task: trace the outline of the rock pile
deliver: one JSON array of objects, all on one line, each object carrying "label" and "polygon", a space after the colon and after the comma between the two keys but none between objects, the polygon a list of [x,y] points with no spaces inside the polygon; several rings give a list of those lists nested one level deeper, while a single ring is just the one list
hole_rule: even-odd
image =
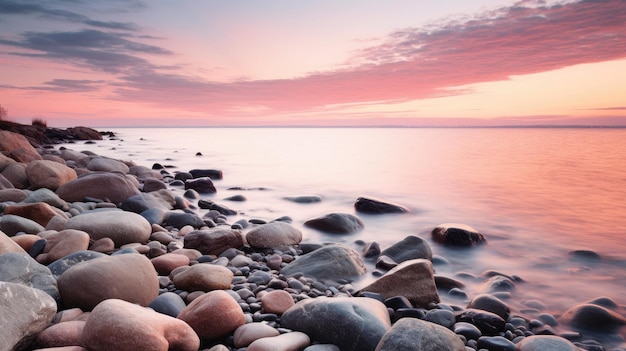
[{"label": "rock pile", "polygon": [[[533,319],[505,302],[522,279],[493,271],[484,275],[484,292],[468,299],[462,280],[435,275],[432,264],[433,256],[427,240],[412,235],[382,250],[377,243],[364,243],[362,254],[344,244],[302,244],[302,225],[337,234],[356,233],[365,225],[356,215],[335,212],[299,225],[284,217],[269,221],[252,218],[229,223],[234,209],[202,199],[200,193],[213,193],[212,180],[224,177],[220,170],[193,170],[180,176],[157,166],[152,170],[127,162],[61,148],[34,149],[26,140],[10,136],[19,142],[0,152],[0,350],[91,350],[193,350],[304,351],[469,350],[604,350],[585,330],[613,333],[626,323],[623,309],[607,297],[574,306],[558,318],[547,313]],[[484,236],[464,226],[441,225],[432,232],[436,242],[446,245],[472,246],[486,243]],[[379,215],[407,213],[406,207],[360,197],[355,204],[356,212]],[[368,286],[357,289],[352,282],[367,272],[364,259],[374,260],[380,276]],[[439,295],[460,296],[461,306],[442,303]]]}]

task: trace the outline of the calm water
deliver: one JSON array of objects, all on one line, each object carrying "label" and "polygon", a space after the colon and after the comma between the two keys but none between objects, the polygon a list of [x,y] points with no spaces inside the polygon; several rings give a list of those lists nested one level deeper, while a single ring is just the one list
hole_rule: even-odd
[{"label": "calm water", "polygon": [[[489,242],[486,247],[468,250],[449,250],[431,242],[434,253],[449,259],[450,265],[435,266],[438,273],[452,275],[461,271],[479,275],[488,268],[523,277],[528,283],[518,285],[514,295],[516,301],[538,298],[554,313],[561,313],[575,304],[600,296],[609,296],[626,305],[626,251],[626,129],[385,129],[249,128],[113,129],[120,139],[91,145],[69,146],[150,166],[155,162],[176,166],[173,170],[187,171],[194,168],[216,168],[224,171],[224,179],[216,182],[218,193],[209,197],[217,201],[240,192],[249,199],[243,203],[224,203],[244,213],[239,217],[272,219],[285,215],[291,216],[304,233],[304,242],[337,241],[356,247],[354,240],[377,241],[383,248],[411,234],[430,240],[429,231],[439,223],[453,222],[470,225],[484,234]],[[330,236],[302,227],[304,220],[329,212],[354,212],[353,204],[357,197],[364,195],[402,204],[413,210],[410,215],[360,216],[367,226],[363,232],[347,236]],[[578,249],[594,250],[605,258],[599,263],[582,263],[568,259],[568,251]],[[325,200],[316,204],[297,204],[281,199],[287,195],[319,194]],[[235,192],[225,189],[236,186],[248,188],[265,187],[271,191],[252,190]],[[481,287],[470,285],[467,291],[471,297]]]}]

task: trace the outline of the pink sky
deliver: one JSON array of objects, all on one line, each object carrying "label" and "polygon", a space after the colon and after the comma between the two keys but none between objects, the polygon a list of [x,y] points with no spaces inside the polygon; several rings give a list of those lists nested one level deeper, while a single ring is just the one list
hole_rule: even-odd
[{"label": "pink sky", "polygon": [[435,2],[409,1],[334,1],[300,2],[270,0],[266,2],[181,2],[122,0],[91,4],[7,0],[0,2],[0,104],[9,110],[9,119],[25,123],[36,117],[46,119],[49,125],[127,126],[322,125],[374,126],[379,125],[418,126],[495,125],[626,125],[626,1],[474,1],[448,0]]}]

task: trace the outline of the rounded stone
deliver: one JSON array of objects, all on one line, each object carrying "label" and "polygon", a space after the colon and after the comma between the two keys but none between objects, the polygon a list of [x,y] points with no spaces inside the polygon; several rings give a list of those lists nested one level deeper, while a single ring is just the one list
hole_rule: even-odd
[{"label": "rounded stone", "polygon": [[48,235],[44,238],[47,240],[43,253],[36,257],[37,261],[44,264],[48,264],[73,253],[88,249],[90,236],[85,232],[78,230],[68,229]]},{"label": "rounded stone", "polygon": [[120,173],[125,174],[129,172],[129,168],[126,164],[121,161],[105,157],[98,156],[100,157],[95,157],[90,160],[86,168],[92,171],[116,172]]},{"label": "rounded stone", "polygon": [[185,302],[178,294],[171,292],[167,292],[162,294],[161,294],[151,302],[148,306],[157,312],[165,314],[173,317],[177,317],[180,313],[186,306]]},{"label": "rounded stone", "polygon": [[626,318],[615,312],[599,305],[591,304],[588,303],[575,306],[566,311],[561,317],[562,322],[571,326],[580,328],[596,330],[601,330],[614,329],[626,325]]},{"label": "rounded stone", "polygon": [[190,261],[188,257],[184,255],[171,253],[167,253],[165,254],[151,259],[151,261],[159,275],[168,275],[176,268],[189,265]]},{"label": "rounded stone", "polygon": [[363,197],[359,197],[356,201],[354,205],[356,211],[363,213],[372,214],[378,214],[401,213],[408,213],[409,211],[407,208],[400,205],[394,204],[377,199]]},{"label": "rounded stone", "polygon": [[517,351],[576,351],[581,350],[572,343],[566,339],[558,336],[548,335],[534,335],[532,336],[526,337],[519,342],[516,346]]},{"label": "rounded stone", "polygon": [[38,203],[21,204],[10,206],[5,206],[3,214],[6,215],[15,215],[29,219],[44,227],[50,222],[50,220],[56,216],[61,216],[67,219],[67,216],[63,213],[55,209],[49,204],[42,202],[36,202]]},{"label": "rounded stone", "polygon": [[375,349],[375,351],[389,351],[404,350],[427,351],[438,351],[442,350],[457,351],[466,351],[464,344],[455,333],[444,327],[436,324],[427,322],[414,318],[402,318],[396,322],[393,326],[382,338]]},{"label": "rounded stone", "polygon": [[83,201],[87,197],[99,199],[108,200],[113,203],[119,203],[131,196],[135,195],[140,193],[135,183],[125,176],[118,173],[96,172],[92,172],[60,186],[56,191],[59,197],[66,201],[72,202]]},{"label": "rounded stone", "polygon": [[30,183],[32,188],[36,189],[41,188],[45,188],[53,190],[57,189],[62,185],[76,179],[77,177],[75,170],[60,163],[48,160],[36,160],[31,162],[30,162],[26,168],[26,174]]},{"label": "rounded stone", "polygon": [[79,263],[101,257],[106,256],[102,253],[90,250],[84,250],[73,253],[58,260],[48,265],[48,267],[54,276],[59,276],[71,267]]},{"label": "rounded stone", "polygon": [[274,313],[280,315],[282,314],[291,307],[295,304],[293,297],[289,293],[284,290],[274,290],[265,294],[261,297],[262,307],[262,311],[265,313]]},{"label": "rounded stone", "polygon": [[246,319],[241,308],[234,298],[226,292],[222,290],[216,290],[204,294],[195,299],[179,314],[178,318],[188,323],[201,339],[212,340],[218,339],[227,335],[233,332],[239,327],[245,324]]},{"label": "rounded stone", "polygon": [[91,212],[83,214],[70,218],[65,225],[66,229],[74,229],[83,231],[88,233],[92,239],[96,240],[107,237],[113,240],[117,247],[131,243],[144,243],[149,240],[151,233],[151,225],[145,218],[135,213],[115,210],[107,210],[105,211]]},{"label": "rounded stone", "polygon": [[205,255],[218,255],[227,249],[232,248],[239,248],[243,246],[243,238],[241,232],[237,230],[227,229],[219,229],[205,230],[199,230],[188,233],[184,237],[184,248],[189,249],[195,249]]},{"label": "rounded stone", "polygon": [[175,286],[179,289],[190,292],[195,291],[208,291],[225,289],[229,289],[234,275],[230,269],[222,266],[211,264],[195,264],[195,265],[182,269],[181,271],[173,272],[171,278]]},{"label": "rounded stone", "polygon": [[324,232],[340,234],[349,234],[364,230],[364,224],[361,219],[354,215],[346,213],[331,213],[305,221],[304,225]]},{"label": "rounded stone", "polygon": [[299,244],[302,239],[302,232],[298,229],[290,224],[283,222],[271,222],[250,230],[246,235],[246,240],[250,246],[257,248],[280,248]]},{"label": "rounded stone", "polygon": [[247,351],[299,351],[310,345],[311,342],[309,336],[304,333],[298,332],[288,332],[290,333],[285,333],[278,336],[263,338],[257,340],[253,342],[248,346]]},{"label": "rounded stone", "polygon": [[236,329],[233,335],[233,343],[235,347],[239,348],[246,347],[256,340],[261,338],[268,337],[278,336],[280,334],[277,329],[270,326],[264,323],[256,322],[245,324]]},{"label": "rounded stone", "polygon": [[49,268],[37,262],[26,253],[18,253],[11,252],[0,255],[0,281],[15,283],[41,290],[49,295],[57,302],[60,297],[56,279]]},{"label": "rounded stone", "polygon": [[434,228],[431,233],[434,241],[443,244],[453,246],[464,246],[466,247],[485,244],[486,240],[484,236],[472,227],[463,224],[451,223],[442,224]]},{"label": "rounded stone", "polygon": [[512,342],[504,337],[500,336],[481,336],[477,341],[477,345],[479,349],[495,350],[500,351],[516,351],[516,345]]},{"label": "rounded stone", "polygon": [[38,348],[47,348],[69,346],[81,346],[83,329],[86,321],[68,321],[66,322],[56,323],[43,330],[37,337],[34,343]]},{"label": "rounded stone", "polygon": [[408,260],[417,259],[423,259],[432,260],[432,250],[426,241],[416,236],[407,236],[402,240],[394,244],[390,247],[382,251],[380,255],[387,256],[397,263],[401,263]]},{"label": "rounded stone", "polygon": [[467,307],[468,308],[478,309],[494,313],[496,314],[505,320],[507,320],[510,313],[510,309],[508,305],[501,300],[494,296],[489,294],[480,294],[473,298],[469,303]]},{"label": "rounded stone", "polygon": [[366,272],[365,266],[360,256],[357,252],[350,248],[341,244],[329,244],[300,257],[283,268],[280,272],[286,276],[290,276],[299,273],[315,278],[321,281],[326,280],[336,281],[336,280],[360,276]]}]

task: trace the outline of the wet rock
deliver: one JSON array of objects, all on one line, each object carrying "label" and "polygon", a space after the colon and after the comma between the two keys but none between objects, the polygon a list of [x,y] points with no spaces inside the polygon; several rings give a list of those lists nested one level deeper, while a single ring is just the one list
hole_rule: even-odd
[{"label": "wet rock", "polygon": [[191,213],[173,212],[167,212],[163,221],[165,224],[179,229],[188,225],[194,228],[199,228],[203,226],[205,222],[201,218],[196,215]]},{"label": "wet rock", "polygon": [[626,324],[626,318],[611,310],[602,306],[593,304],[581,304],[573,307],[566,311],[561,317],[561,321],[565,324],[579,328],[597,330],[609,330],[618,328]]},{"label": "wet rock", "polygon": [[329,244],[300,257],[283,268],[280,272],[286,276],[290,276],[299,273],[315,278],[321,281],[327,280],[336,281],[340,279],[355,277],[362,275],[366,272],[366,268],[359,254],[352,249],[340,244]]},{"label": "wet rock", "polygon": [[504,330],[506,322],[499,316],[493,313],[481,310],[473,309],[466,309],[458,314],[456,318],[457,322],[466,322],[472,324],[478,328],[483,335],[490,336],[497,335]]},{"label": "wet rock", "polygon": [[69,208],[67,203],[63,200],[55,193],[49,189],[45,188],[41,188],[29,193],[27,197],[21,203],[37,203],[41,202],[49,204],[51,206],[64,210]]},{"label": "wet rock", "polygon": [[310,339],[307,334],[299,332],[289,332],[278,336],[263,338],[257,340],[253,342],[248,346],[247,351],[299,351],[310,345]]},{"label": "wet rock", "polygon": [[28,348],[36,335],[46,328],[50,322],[54,319],[57,311],[57,305],[53,298],[41,290],[29,287],[18,283],[4,282],[0,282],[0,324],[0,344],[3,350],[24,350]]},{"label": "wet rock", "polygon": [[579,351],[580,349],[566,339],[561,337],[556,336],[544,335],[536,335],[532,336],[526,337],[520,341],[517,345],[517,350],[520,351]]},{"label": "wet rock", "polygon": [[360,351],[375,350],[378,343],[390,326],[389,314],[385,305],[375,299],[357,297],[351,298],[338,297],[334,298],[322,298],[302,300],[284,313],[281,318],[281,325],[287,328],[305,333],[315,342],[322,343],[335,344],[345,351],[362,350]]},{"label": "wet rock", "polygon": [[455,324],[456,320],[453,312],[448,310],[442,309],[433,309],[427,312],[425,319],[430,322],[443,326],[449,329]]},{"label": "wet rock", "polygon": [[356,201],[354,205],[356,211],[358,212],[370,214],[378,214],[401,213],[407,213],[410,211],[408,209],[400,205],[395,204],[372,198],[360,197]]},{"label": "wet rock", "polygon": [[251,247],[258,248],[282,248],[299,244],[302,239],[302,232],[290,224],[283,222],[271,222],[257,227],[249,231],[246,235],[246,240]]},{"label": "wet rock", "polygon": [[47,266],[52,274],[58,277],[68,269],[73,266],[79,263],[97,258],[106,256],[105,254],[98,252],[90,250],[84,250],[73,253],[55,261]]},{"label": "wet rock", "polygon": [[477,345],[479,349],[495,350],[500,351],[516,351],[516,345],[509,340],[501,336],[481,336],[477,341]]},{"label": "wet rock", "polygon": [[214,180],[224,179],[223,178],[223,173],[221,170],[213,169],[193,169],[189,171],[189,174],[194,178],[199,178],[208,177]]},{"label": "wet rock", "polygon": [[495,275],[486,280],[482,285],[482,290],[490,293],[511,291],[515,290],[516,286],[512,279],[508,278],[509,277],[499,275]]},{"label": "wet rock", "polygon": [[113,203],[118,203],[123,201],[129,197],[140,193],[135,183],[125,176],[117,173],[97,172],[92,172],[60,186],[56,191],[57,195],[64,200],[70,202],[84,201],[85,198],[106,199]]},{"label": "wet rock", "polygon": [[120,207],[123,211],[128,211],[136,213],[141,213],[147,210],[152,209],[171,210],[172,206],[168,203],[150,193],[143,193],[131,196],[121,202]]},{"label": "wet rock", "polygon": [[467,308],[477,309],[486,311],[494,313],[499,316],[505,320],[507,320],[509,316],[510,312],[510,308],[506,303],[494,296],[489,294],[480,294],[473,298],[468,304]]},{"label": "wet rock", "polygon": [[193,189],[194,190],[201,194],[207,194],[216,193],[217,191],[210,177],[201,177],[203,178],[191,179],[185,181],[185,190]]},{"label": "wet rock", "polygon": [[0,281],[20,284],[37,289],[41,290],[49,295],[55,300],[59,301],[59,292],[57,288],[57,281],[48,267],[40,264],[27,254],[23,253],[15,253],[11,252],[0,255]]},{"label": "wet rock", "polygon": [[145,306],[154,300],[158,294],[159,285],[157,274],[150,260],[144,256],[136,254],[125,254],[113,256],[106,256],[83,262],[70,268],[61,275],[58,280],[58,285],[64,306],[69,307],[78,307],[84,310],[90,310],[106,299],[119,299]]},{"label": "wet rock", "polygon": [[71,168],[63,164],[57,162],[46,160],[36,160],[31,162],[30,162],[26,168],[26,174],[32,188],[36,189],[41,188],[47,188],[55,191],[60,186],[77,178],[76,172]]},{"label": "wet rock", "polygon": [[349,234],[361,231],[364,227],[364,223],[357,217],[351,214],[345,213],[331,213],[323,216],[310,219],[304,222],[304,225],[324,232],[340,234]]},{"label": "wet rock", "polygon": [[425,307],[432,303],[440,302],[433,276],[432,265],[430,261],[422,259],[417,259],[404,262],[391,270],[377,280],[362,289],[364,291],[379,293],[385,298],[389,298],[395,296],[403,296],[409,299],[411,303],[418,307]]},{"label": "wet rock", "polygon": [[432,260],[432,250],[426,241],[416,236],[407,236],[402,240],[394,244],[390,247],[382,251],[381,254],[390,258],[396,262],[401,263],[408,260],[419,259],[423,259]]},{"label": "wet rock", "polygon": [[368,243],[364,246],[364,247],[362,251],[363,256],[366,258],[373,258],[377,257],[381,254],[381,250],[379,245],[377,242],[373,241]]},{"label": "wet rock", "polygon": [[151,234],[151,225],[145,218],[135,213],[123,211],[111,210],[106,211],[90,212],[70,218],[65,225],[66,229],[74,229],[83,231],[88,233],[92,239],[97,240],[106,237],[111,238],[117,247],[131,243],[142,243],[147,242]]},{"label": "wet rock", "polygon": [[227,249],[232,248],[239,248],[243,247],[243,238],[241,232],[238,230],[215,228],[217,229],[205,230],[199,230],[191,232],[184,236],[184,248],[189,249],[195,249],[206,255],[218,255]]},{"label": "wet rock", "polygon": [[460,224],[449,223],[447,224],[443,224],[438,226],[432,230],[431,234],[434,241],[443,244],[453,246],[460,246],[469,247],[487,243],[485,237],[480,233],[471,227],[466,225]]},{"label": "wet rock", "polygon": [[322,200],[321,196],[315,195],[299,195],[297,196],[287,196],[283,198],[286,200],[291,201],[297,203],[305,204],[321,202]]},{"label": "wet rock", "polygon": [[453,330],[455,334],[462,335],[468,340],[476,340],[483,335],[477,327],[470,323],[464,322],[458,322],[453,325],[452,331]]},{"label": "wet rock", "polygon": [[37,261],[43,264],[48,264],[53,262],[66,256],[79,251],[88,250],[90,236],[86,232],[70,229],[61,231],[44,236],[47,242],[43,250],[43,253],[36,257]]},{"label": "wet rock", "polygon": [[216,290],[204,294],[195,299],[179,314],[178,318],[188,323],[194,330],[201,339],[210,340],[218,339],[227,335],[233,332],[239,327],[245,324],[246,319],[240,306],[228,293],[222,290]]},{"label": "wet rock", "polygon": [[376,348],[376,351],[394,351],[401,350],[434,351],[447,350],[454,351],[466,351],[465,346],[455,333],[446,328],[436,324],[427,322],[413,318],[403,318],[396,322],[393,326],[382,338]]},{"label": "wet rock", "polygon": [[91,351],[108,351],[112,350],[125,351],[197,351],[200,346],[200,340],[188,324],[178,319],[152,311],[125,301],[114,299],[109,299],[98,304],[91,313],[85,324],[82,338],[83,344]]},{"label": "wet rock", "polygon": [[194,291],[208,291],[225,289],[229,289],[233,278],[233,272],[229,269],[222,266],[211,264],[197,264],[172,273],[171,278],[175,286],[179,289],[191,292]]}]

